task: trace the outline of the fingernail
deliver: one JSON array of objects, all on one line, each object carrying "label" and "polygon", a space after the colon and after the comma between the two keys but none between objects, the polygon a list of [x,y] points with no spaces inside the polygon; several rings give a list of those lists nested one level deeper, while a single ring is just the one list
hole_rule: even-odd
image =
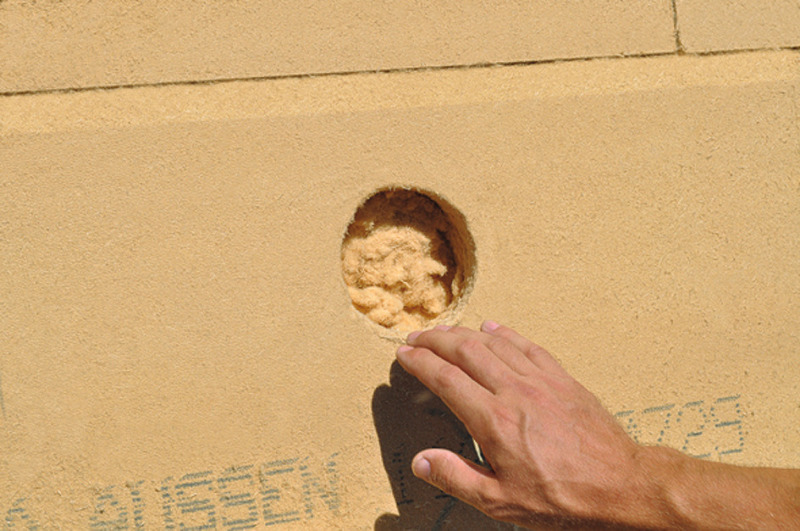
[{"label": "fingernail", "polygon": [[407,342],[410,343],[414,341],[422,332],[423,331],[417,331],[410,333],[407,337]]},{"label": "fingernail", "polygon": [[413,347],[407,345],[403,345],[399,347],[398,348],[396,352],[397,354],[401,354],[409,351],[413,349]]},{"label": "fingernail", "polygon": [[492,332],[499,328],[500,326],[501,325],[496,322],[491,320],[488,320],[484,321],[481,327],[482,330],[488,332]]},{"label": "fingernail", "polygon": [[415,476],[422,479],[427,480],[429,479],[431,470],[431,464],[426,458],[422,457],[416,457],[412,463],[412,470]]}]

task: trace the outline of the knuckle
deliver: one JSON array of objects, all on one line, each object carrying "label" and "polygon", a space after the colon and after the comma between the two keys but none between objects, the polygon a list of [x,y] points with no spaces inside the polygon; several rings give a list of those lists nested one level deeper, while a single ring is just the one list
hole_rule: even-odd
[{"label": "knuckle", "polygon": [[504,395],[504,400],[510,404],[534,403],[544,399],[548,392],[545,384],[538,380],[533,380],[529,378],[514,378],[505,390]]},{"label": "knuckle", "polygon": [[502,520],[505,513],[503,509],[504,504],[492,496],[482,492],[476,493],[475,505],[483,512],[490,517],[496,520]]},{"label": "knuckle", "polygon": [[439,369],[435,376],[436,385],[443,389],[449,389],[454,387],[461,373],[460,369],[453,365],[447,364]]},{"label": "knuckle", "polygon": [[514,409],[505,405],[496,405],[490,409],[490,414],[486,420],[486,424],[488,428],[486,435],[488,438],[491,446],[502,444],[509,434],[509,430],[513,430],[518,422],[518,415]]},{"label": "knuckle", "polygon": [[498,500],[491,499],[482,502],[483,512],[492,519],[500,521],[511,521],[511,512],[506,504]]},{"label": "knuckle", "polygon": [[468,359],[472,357],[477,354],[482,346],[482,343],[476,339],[471,338],[465,340],[458,345],[455,350],[456,354],[462,359]]},{"label": "knuckle", "polygon": [[543,350],[541,347],[534,346],[530,346],[527,350],[527,355],[532,358],[535,358],[540,357]]},{"label": "knuckle", "polygon": [[509,521],[513,515],[508,497],[500,490],[492,489],[490,490],[485,490],[475,493],[474,503],[477,508],[493,519],[501,521]]},{"label": "knuckle", "polygon": [[533,345],[528,348],[528,355],[532,358],[545,359],[549,359],[553,357],[543,348],[537,345]]},{"label": "knuckle", "polygon": [[450,481],[446,473],[441,470],[441,465],[432,469],[429,477],[430,483],[431,483],[444,492],[450,494],[452,489]]},{"label": "knuckle", "polygon": [[487,342],[487,347],[491,350],[496,352],[500,350],[508,350],[511,344],[507,338],[501,337],[493,337]]},{"label": "knuckle", "polygon": [[515,339],[520,338],[520,335],[512,329],[504,326],[499,327],[493,334],[494,336],[500,337],[510,342]]},{"label": "knuckle", "polygon": [[546,393],[540,388],[536,386],[532,385],[519,385],[517,391],[526,401],[529,401],[535,403],[541,402],[545,397]]},{"label": "knuckle", "polygon": [[439,461],[435,467],[432,466],[430,478],[431,482],[441,490],[449,494],[453,494],[456,486],[454,482],[455,470],[450,458],[446,458]]},{"label": "knuckle", "polygon": [[574,385],[578,383],[562,378],[554,376],[549,378],[547,383],[556,395],[573,395],[582,393],[580,384]]}]

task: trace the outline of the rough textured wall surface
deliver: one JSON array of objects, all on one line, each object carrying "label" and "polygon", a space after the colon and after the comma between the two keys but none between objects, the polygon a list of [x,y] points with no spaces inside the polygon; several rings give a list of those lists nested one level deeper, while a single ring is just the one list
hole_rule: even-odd
[{"label": "rough textured wall surface", "polygon": [[374,191],[389,186],[415,187],[436,193],[461,211],[475,244],[475,285],[460,321],[472,327],[488,316],[510,324],[547,347],[644,442],[668,444],[705,458],[738,463],[798,466],[799,326],[800,142],[797,113],[800,82],[797,53],[771,53],[594,61],[548,65],[165,87],[0,98],[3,119],[0,209],[0,326],[6,339],[0,369],[3,414],[0,418],[0,515],[9,523],[35,522],[50,527],[271,524],[288,528],[451,528],[487,525],[474,512],[409,477],[408,463],[415,450],[433,444],[473,452],[463,428],[439,405],[414,401],[421,389],[392,363],[395,344],[352,305],[342,274],[341,242],[358,205]]},{"label": "rough textured wall surface", "polygon": [[[502,527],[410,476],[410,459],[423,446],[445,446],[474,459],[474,446],[461,425],[393,362],[399,332],[383,327],[347,284],[363,285],[368,267],[347,265],[354,219],[398,236],[391,245],[427,259],[436,297],[401,295],[416,262],[366,244],[356,260],[381,255],[380,286],[418,316],[475,326],[488,317],[508,323],[546,347],[612,410],[634,439],[671,446],[701,458],[744,464],[800,467],[800,325],[800,115],[800,53],[796,50],[732,52],[746,48],[797,48],[797,6],[791,2],[616,1],[451,3],[409,7],[381,2],[141,2],[0,0],[0,524],[5,528],[72,528],[489,529]],[[367,213],[355,213],[374,192],[408,187],[437,200],[448,218]]]},{"label": "rough textured wall surface", "polygon": [[122,2],[111,0],[46,1],[8,0],[0,3],[0,91],[5,92],[311,74],[348,71],[362,71],[669,52],[674,50],[673,27],[669,0],[574,0],[567,2],[505,0],[487,3],[478,0],[419,3],[352,1],[244,1],[213,3],[190,0]]},{"label": "rough textured wall surface", "polygon": [[800,48],[800,3],[794,0],[773,0],[766,2],[759,0],[675,0],[681,41],[685,49],[690,52],[700,52],[787,47]]}]

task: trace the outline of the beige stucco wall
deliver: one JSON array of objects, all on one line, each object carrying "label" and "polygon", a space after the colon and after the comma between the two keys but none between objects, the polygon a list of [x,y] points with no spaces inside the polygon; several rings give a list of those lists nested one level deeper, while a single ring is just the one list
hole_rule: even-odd
[{"label": "beige stucco wall", "polygon": [[[209,78],[199,72],[200,56],[141,54],[141,63],[119,72],[126,53],[45,52],[53,41],[41,37],[25,53],[53,59],[19,64],[3,79],[7,91],[175,81],[167,86],[6,95],[0,99],[0,520],[6,526],[267,525],[284,528],[443,528],[489,525],[464,506],[409,477],[408,463],[415,450],[434,444],[472,452],[462,428],[434,405],[413,400],[419,388],[392,364],[396,344],[352,307],[341,274],[340,241],[357,206],[373,191],[394,184],[436,192],[462,212],[475,242],[475,285],[459,320],[470,327],[489,317],[508,323],[551,350],[643,443],[666,444],[705,458],[742,464],[800,466],[800,71],[797,50],[743,52],[704,56],[660,53],[677,49],[670,6],[661,3],[585,2],[576,21],[558,23],[555,37],[582,33],[583,20],[599,34],[623,20],[659,24],[668,16],[664,38],[630,40],[619,52],[657,55],[542,64],[531,50],[536,41],[497,44],[487,35],[515,17],[505,8],[489,18],[485,34],[453,21],[452,42],[472,34],[482,55],[476,61],[498,61],[503,45],[531,65],[314,76],[201,84],[176,83],[217,77],[285,74],[286,70],[247,70],[259,61],[255,47],[228,64],[212,54]],[[411,51],[400,63],[392,52],[351,55],[373,66],[328,62],[324,69],[388,69],[458,61],[448,47],[436,59]],[[21,34],[33,27],[11,15],[33,10],[57,21],[79,14],[78,5],[2,2],[3,21]],[[614,55],[605,45],[573,42],[573,57]],[[162,22],[192,34],[219,34],[210,23]],[[134,34],[160,18],[115,15]],[[357,40],[385,38],[352,18]],[[320,36],[312,23],[290,51]],[[183,32],[166,39],[167,46],[185,47]]]},{"label": "beige stucco wall", "polygon": [[692,52],[706,52],[787,47],[800,48],[800,4],[792,0],[774,0],[767,2],[756,0],[675,0],[681,40],[686,50]]},{"label": "beige stucco wall", "polygon": [[380,70],[666,52],[674,49],[673,26],[669,0],[583,0],[567,2],[526,2],[508,1],[487,3],[474,0],[409,4],[392,2],[335,1],[319,2],[298,1],[278,2],[241,1],[212,4],[192,0],[122,3],[111,0],[67,2],[8,0],[0,3],[3,43],[0,49],[0,92],[104,86]]}]

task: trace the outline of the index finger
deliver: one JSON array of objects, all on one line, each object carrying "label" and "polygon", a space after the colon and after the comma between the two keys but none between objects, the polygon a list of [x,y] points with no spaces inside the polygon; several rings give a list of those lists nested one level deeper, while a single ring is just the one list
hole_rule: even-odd
[{"label": "index finger", "polygon": [[470,378],[493,393],[506,386],[512,369],[505,363],[481,341],[479,332],[471,331],[465,335],[435,329],[422,332],[414,332],[408,336],[408,344],[417,347],[425,348],[464,371]]},{"label": "index finger", "polygon": [[425,348],[415,348],[407,346],[401,346],[397,351],[397,360],[404,369],[418,379],[429,389],[440,398],[463,423],[472,435],[474,427],[483,425],[486,420],[489,402],[494,399],[494,395],[467,375],[464,371]]}]

